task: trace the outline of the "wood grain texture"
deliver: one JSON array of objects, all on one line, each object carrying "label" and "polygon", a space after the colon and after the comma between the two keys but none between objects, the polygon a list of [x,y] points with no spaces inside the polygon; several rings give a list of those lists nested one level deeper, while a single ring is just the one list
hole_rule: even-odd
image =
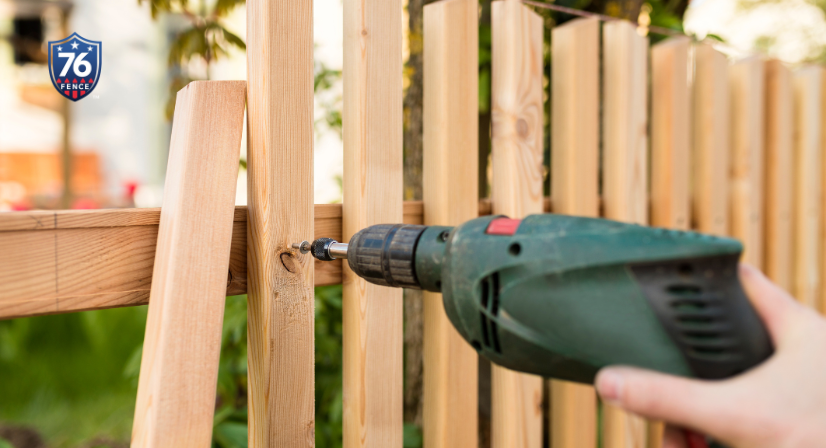
[{"label": "wood grain texture", "polygon": [[[617,21],[603,24],[603,121],[603,183],[605,218],[646,225],[648,221],[648,136],[647,132],[648,38],[638,35],[635,25],[624,21]],[[647,424],[643,418],[628,414],[615,407],[604,403],[602,417],[602,435],[604,448],[647,448]]]},{"label": "wood grain texture", "polygon": [[688,73],[688,59],[691,42],[689,37],[680,36],[669,38],[651,48],[651,208],[651,225],[681,229],[688,229],[690,224],[689,180],[691,137],[690,127],[691,111],[691,100]]},{"label": "wood grain texture", "polygon": [[[551,118],[552,122],[551,157],[552,161],[551,192],[555,212],[564,214],[588,216],[599,216],[598,181],[599,99],[599,21],[594,18],[573,20],[552,30],[552,52],[554,56],[552,67],[552,97]],[[593,387],[560,381],[551,381],[550,425],[551,443],[552,448],[596,448],[597,422],[597,400]]]},{"label": "wood grain texture", "polygon": [[820,286],[819,251],[821,201],[821,168],[822,156],[821,139],[822,113],[821,96],[823,69],[816,66],[808,66],[798,70],[794,75],[793,83],[794,113],[793,117],[794,129],[793,172],[793,227],[792,294],[798,301],[809,306],[816,306]]},{"label": "wood grain texture", "polygon": [[793,160],[793,103],[791,71],[780,61],[772,60],[766,62],[765,72],[764,135],[765,142],[764,163],[763,243],[764,247],[763,270],[770,279],[786,291],[791,291],[792,261]]},{"label": "wood grain texture", "polygon": [[[346,239],[363,228],[374,224],[398,222],[402,220],[402,4],[401,0],[344,0],[343,131],[344,138],[343,207],[343,234]],[[373,285],[356,276],[345,265],[343,288],[343,440],[345,448],[368,447],[398,447],[402,445],[403,339],[402,290]]]},{"label": "wood grain texture", "polygon": [[763,60],[755,56],[733,63],[728,69],[731,113],[730,170],[729,180],[730,186],[730,235],[744,243],[742,261],[761,267],[763,260],[763,195],[764,173],[763,169],[764,147],[764,116],[765,68]]},{"label": "wood grain texture", "polygon": [[248,141],[248,355],[249,443],[251,447],[310,447],[315,445],[314,414],[314,264],[312,256],[291,250],[291,244],[312,238],[314,233],[313,178],[313,0],[272,1],[266,0],[250,0],[247,4]]},{"label": "wood grain texture", "polygon": [[[424,6],[424,118],[423,191],[425,225],[458,225],[478,216],[478,23],[478,0],[446,0]],[[430,448],[478,448],[478,354],[457,332],[446,316],[441,293],[424,292],[424,445]]]},{"label": "wood grain texture", "polygon": [[[491,194],[494,214],[504,214],[514,218],[542,212],[543,188],[543,22],[539,16],[516,0],[492,3],[492,147],[492,174]],[[542,377],[511,371],[496,365],[491,365],[491,435],[493,448],[519,448],[540,447],[542,443]]]},{"label": "wood grain texture", "polygon": [[702,232],[718,235],[729,235],[729,208],[730,126],[729,91],[727,71],[728,64],[725,56],[708,44],[696,44],[695,49],[695,77],[693,91],[693,209],[694,227]]},{"label": "wood grain texture", "polygon": [[[141,209],[79,210],[10,212],[0,214],[0,252],[9,256],[0,257],[0,283],[7,287],[0,288],[0,319],[139,305],[148,304],[161,209]],[[239,206],[235,208],[226,295],[247,294],[247,207]],[[329,237],[342,241],[342,206],[338,204],[315,204],[314,238]],[[315,286],[342,284],[342,264],[339,260],[332,262],[315,261]],[[404,224],[423,224],[423,201],[405,201],[404,206]],[[479,201],[479,215],[491,214],[490,200]]]},{"label": "wood grain texture", "polygon": [[162,209],[142,358],[131,444],[131,448],[152,448],[192,446],[207,446],[211,443],[225,298],[225,275],[228,270],[232,233],[235,193],[245,102],[245,83],[241,81],[197,82],[186,85],[177,95]]}]

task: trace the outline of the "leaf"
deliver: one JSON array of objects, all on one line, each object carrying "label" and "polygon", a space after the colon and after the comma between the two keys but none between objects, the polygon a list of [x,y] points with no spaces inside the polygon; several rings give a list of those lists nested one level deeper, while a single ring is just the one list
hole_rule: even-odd
[{"label": "leaf", "polygon": [[248,448],[248,428],[247,424],[234,422],[225,422],[216,426],[213,432],[213,438],[221,448]]},{"label": "leaf", "polygon": [[5,439],[0,437],[0,448],[15,448],[12,444]]},{"label": "leaf", "polygon": [[226,16],[229,12],[238,6],[245,3],[245,0],[217,0],[213,12],[213,16],[217,18]]},{"label": "leaf", "polygon": [[421,448],[423,443],[423,439],[421,430],[419,426],[411,423],[405,423],[403,427],[403,448]]},{"label": "leaf", "polygon": [[240,37],[229,31],[222,26],[220,27],[223,32],[223,36],[225,40],[229,43],[242,50],[246,51],[246,45],[244,41]]}]

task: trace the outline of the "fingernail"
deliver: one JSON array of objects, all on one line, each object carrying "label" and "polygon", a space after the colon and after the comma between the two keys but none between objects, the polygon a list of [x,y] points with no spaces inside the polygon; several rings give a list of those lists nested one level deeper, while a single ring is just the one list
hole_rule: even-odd
[{"label": "fingernail", "polygon": [[622,375],[612,370],[605,370],[598,375],[596,387],[603,400],[611,403],[615,403],[619,402],[622,394],[623,380]]}]

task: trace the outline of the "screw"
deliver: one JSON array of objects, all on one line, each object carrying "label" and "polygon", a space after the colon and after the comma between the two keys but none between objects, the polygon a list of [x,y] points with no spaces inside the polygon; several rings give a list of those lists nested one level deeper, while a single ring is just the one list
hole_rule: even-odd
[{"label": "screw", "polygon": [[291,245],[292,249],[301,251],[300,252],[300,253],[305,254],[309,252],[311,247],[311,243],[305,240],[300,243],[294,243]]},{"label": "screw", "polygon": [[450,233],[449,231],[445,230],[440,235],[441,240],[444,242],[445,242],[448,240]]}]

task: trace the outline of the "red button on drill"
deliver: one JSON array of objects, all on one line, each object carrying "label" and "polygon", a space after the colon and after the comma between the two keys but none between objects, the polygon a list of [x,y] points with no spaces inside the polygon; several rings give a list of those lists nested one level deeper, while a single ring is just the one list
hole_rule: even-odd
[{"label": "red button on drill", "polygon": [[511,236],[515,234],[521,222],[521,219],[514,219],[504,217],[500,218],[497,218],[491,221],[486,231],[486,234]]}]

